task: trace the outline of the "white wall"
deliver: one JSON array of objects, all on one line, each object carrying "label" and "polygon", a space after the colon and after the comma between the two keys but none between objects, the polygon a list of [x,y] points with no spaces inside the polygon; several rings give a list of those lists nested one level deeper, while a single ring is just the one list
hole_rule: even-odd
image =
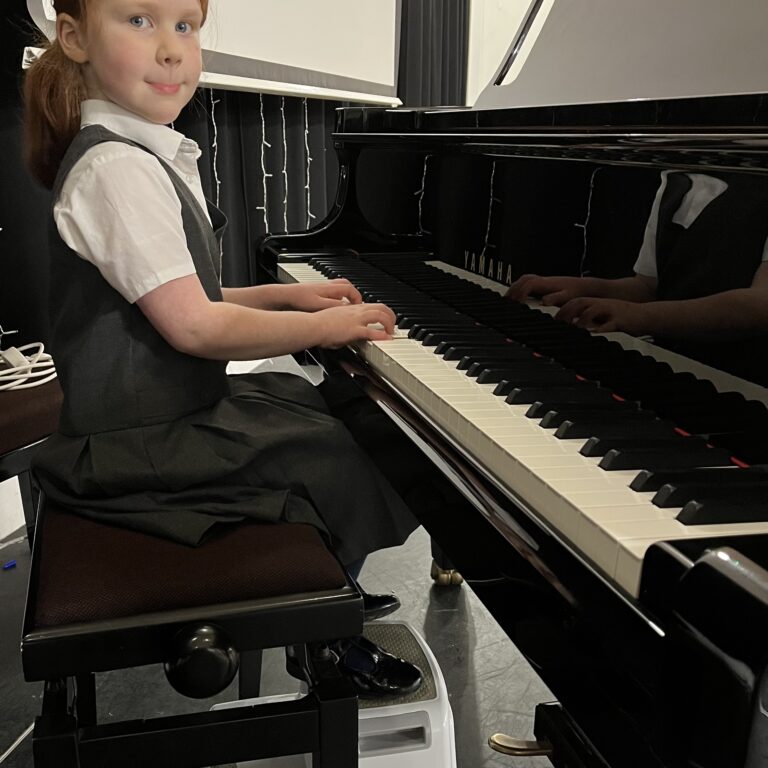
[{"label": "white wall", "polygon": [[0,483],[0,540],[4,539],[10,534],[17,530],[24,525],[24,519],[18,483],[15,477]]},{"label": "white wall", "polygon": [[477,97],[497,71],[513,41],[520,26],[524,20],[531,4],[531,0],[471,0],[470,11],[469,49],[467,83],[467,105],[473,105]]}]

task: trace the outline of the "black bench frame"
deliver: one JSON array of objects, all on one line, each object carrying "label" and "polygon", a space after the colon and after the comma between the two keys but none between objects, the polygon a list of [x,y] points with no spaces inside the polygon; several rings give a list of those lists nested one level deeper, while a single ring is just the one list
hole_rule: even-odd
[{"label": "black bench frame", "polygon": [[[22,663],[27,681],[45,681],[42,709],[32,734],[35,768],[158,767],[193,768],[312,752],[314,768],[351,768],[357,765],[357,699],[349,682],[341,677],[325,651],[324,641],[362,633],[363,599],[353,582],[340,589],[140,615],[122,619],[37,629],[34,623],[40,553],[45,530],[42,524],[44,500],[41,496],[22,637]],[[298,700],[107,724],[97,723],[95,673],[166,661],[164,652],[181,629],[206,624],[218,626],[226,632],[240,652],[239,690],[241,699],[258,697],[262,648],[295,645],[312,678],[308,694]]]}]

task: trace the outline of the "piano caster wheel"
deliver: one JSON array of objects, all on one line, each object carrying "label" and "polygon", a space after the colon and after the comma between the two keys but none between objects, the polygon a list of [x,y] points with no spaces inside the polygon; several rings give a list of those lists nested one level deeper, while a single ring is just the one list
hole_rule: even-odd
[{"label": "piano caster wheel", "polygon": [[503,734],[494,734],[489,739],[488,744],[494,750],[504,755],[525,757],[542,756],[552,757],[553,753],[553,748],[547,741],[529,741],[512,738]]},{"label": "piano caster wheel", "polygon": [[460,573],[454,569],[441,569],[433,559],[430,572],[431,577],[437,586],[460,586],[464,580]]}]

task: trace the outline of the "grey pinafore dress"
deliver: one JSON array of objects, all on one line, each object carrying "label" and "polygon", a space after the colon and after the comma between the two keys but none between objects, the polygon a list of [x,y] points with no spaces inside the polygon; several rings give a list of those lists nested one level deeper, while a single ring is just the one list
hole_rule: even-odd
[{"label": "grey pinafore dress", "polygon": [[[167,344],[136,306],[129,303],[103,279],[96,267],[65,246],[53,225],[51,241],[51,298],[52,351],[65,397],[58,431],[41,447],[35,469],[51,501],[90,518],[196,545],[218,525],[248,520],[306,522],[321,530],[341,561],[348,564],[373,551],[402,543],[417,525],[408,508],[340,421],[331,416],[324,399],[309,382],[289,374],[267,373],[228,377],[225,363],[184,355]],[[211,301],[223,300],[215,267],[220,249],[214,232],[189,188],[159,157],[180,199],[187,243],[204,290]],[[66,175],[89,148],[104,141],[119,141],[150,151],[99,126],[83,128],[65,155],[53,192],[56,200]],[[209,204],[213,227],[221,229],[226,221],[220,211]]]}]

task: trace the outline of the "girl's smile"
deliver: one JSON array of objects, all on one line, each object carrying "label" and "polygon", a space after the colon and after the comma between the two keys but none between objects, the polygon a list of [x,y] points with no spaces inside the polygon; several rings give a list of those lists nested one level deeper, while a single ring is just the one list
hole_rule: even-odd
[{"label": "girl's smile", "polygon": [[174,95],[178,93],[181,87],[179,84],[150,83],[150,86],[160,94],[169,95]]}]

